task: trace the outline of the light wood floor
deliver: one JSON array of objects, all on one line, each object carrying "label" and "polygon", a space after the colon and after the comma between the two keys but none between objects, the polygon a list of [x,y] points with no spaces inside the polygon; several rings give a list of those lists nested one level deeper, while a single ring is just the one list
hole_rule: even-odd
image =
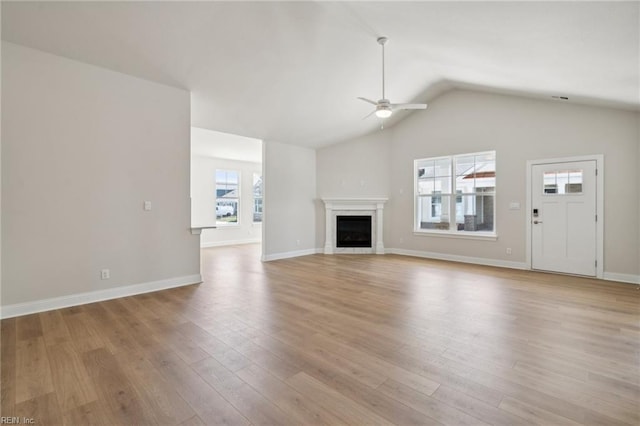
[{"label": "light wood floor", "polygon": [[261,264],[258,245],[203,250],[203,284],[2,321],[1,415],[33,418],[38,425],[249,424],[286,425],[344,424],[551,425],[640,425],[640,293],[636,286],[571,277],[466,265],[390,255],[328,256],[316,255]]}]

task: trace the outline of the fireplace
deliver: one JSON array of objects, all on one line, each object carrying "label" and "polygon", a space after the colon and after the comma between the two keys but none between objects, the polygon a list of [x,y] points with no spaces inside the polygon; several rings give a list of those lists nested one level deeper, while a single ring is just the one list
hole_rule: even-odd
[{"label": "fireplace", "polygon": [[372,219],[371,215],[352,215],[344,216],[338,215],[336,218],[336,247],[363,247],[372,248]]},{"label": "fireplace", "polygon": [[325,235],[324,254],[384,254],[383,233],[383,209],[387,198],[322,198],[325,205]]}]

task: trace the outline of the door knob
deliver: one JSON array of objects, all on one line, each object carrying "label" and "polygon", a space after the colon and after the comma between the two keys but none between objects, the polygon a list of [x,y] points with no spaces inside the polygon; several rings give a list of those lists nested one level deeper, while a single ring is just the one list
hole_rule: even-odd
[{"label": "door knob", "polygon": [[534,220],[534,222],[532,223],[537,224],[542,224],[543,222],[542,221]]}]

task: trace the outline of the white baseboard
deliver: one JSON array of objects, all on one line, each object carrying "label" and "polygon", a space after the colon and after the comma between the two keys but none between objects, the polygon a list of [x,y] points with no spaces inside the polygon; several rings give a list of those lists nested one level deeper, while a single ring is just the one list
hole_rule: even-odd
[{"label": "white baseboard", "polygon": [[450,261],[482,265],[516,269],[525,270],[527,267],[525,262],[520,262],[506,261],[493,259],[454,255],[441,253],[392,248],[386,248],[385,253],[402,255],[425,258]]},{"label": "white baseboard", "polygon": [[203,248],[218,247],[222,246],[237,245],[245,244],[260,243],[262,239],[258,238],[251,238],[253,239],[231,240],[226,241],[206,242],[201,242],[200,247]]},{"label": "white baseboard", "polygon": [[262,261],[270,261],[291,258],[310,255],[315,254],[321,253],[324,251],[322,249],[315,248],[311,249],[308,249],[295,251],[278,253],[267,255],[262,255]]},{"label": "white baseboard", "polygon": [[[475,264],[524,270],[528,269],[525,262],[514,262],[492,259],[471,257],[439,253],[400,249],[392,248],[387,248],[385,253],[411,256],[425,258]],[[627,274],[604,272],[603,280],[634,284],[640,284],[640,276],[631,274]]]},{"label": "white baseboard", "polygon": [[194,284],[203,282],[200,274],[186,276],[113,288],[82,293],[4,306],[0,307],[0,318],[4,319],[57,309],[80,305],[145,293],[153,292],[166,289]]},{"label": "white baseboard", "polygon": [[608,272],[604,272],[603,279],[607,280],[620,282],[634,284],[640,284],[640,275],[626,274]]}]

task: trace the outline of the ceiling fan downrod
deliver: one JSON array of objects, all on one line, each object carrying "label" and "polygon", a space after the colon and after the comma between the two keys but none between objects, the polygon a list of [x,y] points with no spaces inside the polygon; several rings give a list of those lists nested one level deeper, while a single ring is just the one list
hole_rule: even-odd
[{"label": "ceiling fan downrod", "polygon": [[385,52],[384,47],[387,42],[388,42],[388,38],[383,36],[377,39],[377,41],[382,47],[382,99],[386,99],[385,94]]}]

